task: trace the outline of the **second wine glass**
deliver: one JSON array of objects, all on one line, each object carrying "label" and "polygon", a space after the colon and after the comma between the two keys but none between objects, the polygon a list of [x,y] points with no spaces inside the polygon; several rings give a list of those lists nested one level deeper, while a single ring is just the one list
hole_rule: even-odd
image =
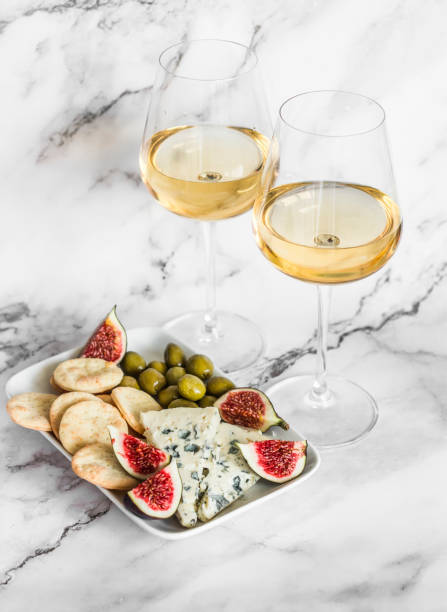
[{"label": "second wine glass", "polygon": [[263,339],[258,329],[250,320],[235,314],[216,310],[215,240],[215,221],[239,215],[250,209],[261,190],[261,177],[269,145],[270,121],[258,76],[256,55],[249,47],[231,41],[203,39],[183,42],[168,48],[160,56],[160,66],[145,125],[140,155],[140,167],[142,178],[150,192],[164,207],[176,214],[201,221],[204,238],[207,285],[205,310],[184,314],[169,322],[165,327],[185,342],[208,353],[226,371],[241,369],[256,361],[263,349]]},{"label": "second wine glass", "polygon": [[268,390],[269,395],[280,411],[291,406],[298,429],[319,447],[335,447],[353,443],[374,428],[378,414],[376,403],[369,393],[353,382],[337,376],[328,376],[326,370],[330,286],[361,279],[379,270],[394,253],[400,239],[402,223],[388,147],[383,108],[373,100],[362,95],[339,91],[317,91],[300,94],[287,100],[281,107],[264,174],[264,193],[254,207],[254,227],[258,245],[265,257],[288,276],[317,284],[318,293],[317,367],[315,375],[302,375],[283,380]]}]

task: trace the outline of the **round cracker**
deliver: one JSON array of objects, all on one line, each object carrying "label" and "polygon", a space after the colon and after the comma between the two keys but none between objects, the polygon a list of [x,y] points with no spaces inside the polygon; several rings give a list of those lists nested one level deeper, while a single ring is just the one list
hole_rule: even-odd
[{"label": "round cracker", "polygon": [[50,408],[49,414],[49,418],[52,430],[56,437],[59,439],[59,426],[64,413],[71,406],[81,401],[92,400],[98,399],[93,394],[82,392],[68,392],[61,395],[55,399]]},{"label": "round cracker", "polygon": [[111,446],[95,443],[83,447],[76,452],[72,459],[72,469],[80,478],[84,479],[93,484],[107,489],[120,490],[129,490],[135,487],[140,482],[128,474],[122,467],[116,458]]},{"label": "round cracker", "polygon": [[94,394],[100,394],[113,388],[119,384],[123,377],[123,372],[117,365],[98,358],[78,358],[65,361],[59,364],[56,368],[53,374],[55,384],[67,391],[73,391],[86,392]]},{"label": "round cracker", "polygon": [[101,400],[108,404],[115,406],[115,404],[110,394],[98,394],[96,397]]},{"label": "round cracker", "polygon": [[124,418],[131,427],[140,434],[144,433],[145,428],[141,421],[140,417],[141,413],[153,410],[161,410],[162,406],[150,395],[143,391],[129,387],[118,387],[112,391],[112,399]]},{"label": "round cracker", "polygon": [[82,447],[89,444],[100,443],[107,445],[111,445],[110,436],[107,428],[110,424],[115,427],[120,431],[126,433],[128,432],[127,424],[120,414],[117,408],[96,399],[76,403],[66,410],[61,420],[59,427],[59,434],[61,443],[68,452],[73,454]]},{"label": "round cracker", "polygon": [[50,381],[50,385],[57,393],[62,394],[60,393],[65,393],[65,390],[61,388],[54,382],[54,378],[52,374],[49,383]]},{"label": "round cracker", "polygon": [[54,394],[32,392],[30,393],[25,393],[14,396],[9,400],[6,407],[11,419],[16,423],[27,428],[42,431],[51,431],[51,427],[49,419],[49,413],[51,404],[56,400],[58,396]]}]

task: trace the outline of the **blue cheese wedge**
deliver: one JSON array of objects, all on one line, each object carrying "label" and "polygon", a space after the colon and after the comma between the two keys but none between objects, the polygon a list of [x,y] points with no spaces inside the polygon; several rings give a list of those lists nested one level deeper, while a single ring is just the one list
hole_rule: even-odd
[{"label": "blue cheese wedge", "polygon": [[200,502],[198,510],[198,517],[203,521],[208,521],[224,508],[233,502],[258,481],[259,477],[250,469],[235,442],[245,443],[257,441],[263,439],[262,433],[257,430],[251,430],[222,422],[218,427],[213,443],[209,473],[203,482],[203,486],[206,490]]},{"label": "blue cheese wedge", "polygon": [[145,432],[148,442],[166,451],[176,460],[183,486],[182,497],[176,516],[184,527],[194,527],[197,522],[197,509],[203,475],[203,470],[208,464],[211,448],[220,420],[218,409],[214,407],[200,409],[179,407],[157,411],[149,411],[141,414],[141,419],[146,429]]}]

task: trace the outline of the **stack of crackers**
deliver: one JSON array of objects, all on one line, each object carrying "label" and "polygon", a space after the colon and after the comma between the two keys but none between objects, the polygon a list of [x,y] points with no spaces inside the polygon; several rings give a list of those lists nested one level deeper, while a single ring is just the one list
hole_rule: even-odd
[{"label": "stack of crackers", "polygon": [[162,410],[160,404],[152,397],[143,391],[132,388],[118,386],[123,378],[123,371],[116,365],[102,359],[82,357],[61,362],[53,372],[50,382],[58,394],[33,392],[20,394],[13,397],[7,402],[7,411],[14,422],[26,428],[53,433],[67,452],[72,455],[72,468],[78,476],[96,485],[109,489],[129,490],[139,483],[123,469],[117,460],[112,449],[108,426],[112,426],[123,433],[143,434],[144,430],[140,415],[150,410]]}]

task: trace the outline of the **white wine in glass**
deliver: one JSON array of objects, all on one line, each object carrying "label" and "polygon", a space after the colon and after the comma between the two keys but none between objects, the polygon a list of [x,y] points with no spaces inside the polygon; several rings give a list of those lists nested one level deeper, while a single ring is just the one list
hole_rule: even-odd
[{"label": "white wine in glass", "polygon": [[252,207],[263,186],[262,177],[269,146],[270,122],[258,76],[256,56],[252,50],[238,43],[221,40],[192,40],[169,47],[160,55],[160,67],[146,121],[140,153],[140,170],[142,178],[150,193],[160,204],[173,213],[201,221],[205,246],[204,259],[207,279],[205,310],[184,314],[167,323],[165,327],[181,340],[210,355],[220,367],[228,371],[247,367],[259,357],[263,349],[263,339],[257,327],[249,320],[233,313],[216,310],[215,273],[215,222],[242,214]]},{"label": "white wine in glass", "polygon": [[340,377],[326,375],[329,292],[332,285],[361,279],[379,270],[395,252],[401,234],[402,222],[396,194],[385,129],[385,115],[381,106],[365,96],[339,91],[317,91],[298,95],[286,101],[281,107],[263,176],[263,192],[255,204],[253,220],[257,243],[265,257],[284,273],[298,279],[315,283],[318,289],[317,367],[315,375],[301,375],[281,381],[267,391],[280,412],[290,410],[297,429],[319,447],[338,447],[357,441],[373,428],[378,418],[377,404],[371,395],[355,383]]},{"label": "white wine in glass", "polygon": [[246,128],[207,125],[203,125],[176,127],[161,131],[153,136],[144,157],[140,158],[140,169],[143,180],[151,193],[169,210],[180,215],[202,220],[220,220],[241,214],[250,209],[260,189],[262,171],[269,144],[267,137],[252,129]]},{"label": "white wine in glass", "polygon": [[361,279],[381,268],[394,252],[399,240],[401,229],[401,220],[399,208],[391,198],[375,188],[362,185],[320,181],[322,182],[294,183],[274,188],[268,193],[262,215],[258,223],[258,242],[263,254],[284,273],[305,281],[331,284]]}]

